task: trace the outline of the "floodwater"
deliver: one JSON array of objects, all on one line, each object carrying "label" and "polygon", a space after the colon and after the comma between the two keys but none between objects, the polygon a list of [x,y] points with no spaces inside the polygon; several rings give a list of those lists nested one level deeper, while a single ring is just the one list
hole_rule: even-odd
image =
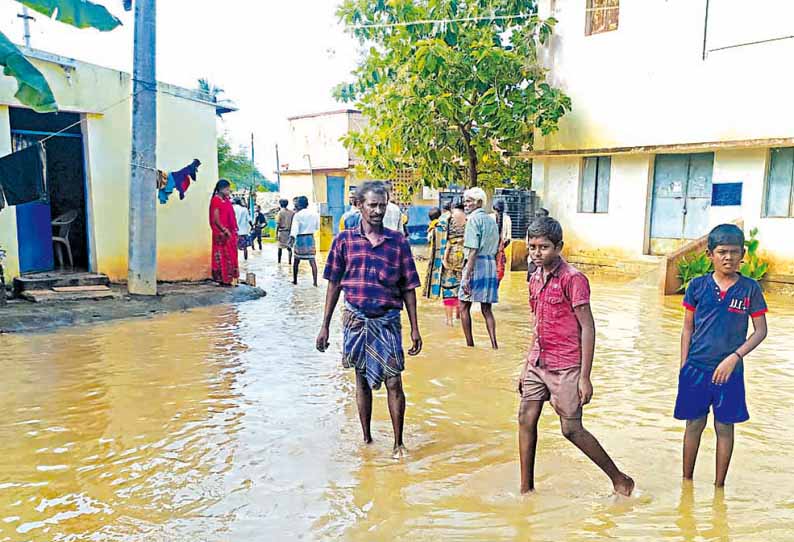
[{"label": "floodwater", "polygon": [[559,434],[558,422],[548,406],[541,421],[536,495],[519,497],[515,378],[519,372],[528,328],[525,283],[520,272],[506,278],[497,312],[501,351],[488,350],[482,318],[475,318],[477,348],[466,350],[459,330],[445,327],[440,302],[420,306],[425,351],[409,361],[404,380],[408,401],[406,435],[410,456],[401,462],[390,459],[391,433],[384,391],[376,392],[372,446],[361,445],[351,375],[339,365],[339,325],[334,326],[331,352],[322,355],[314,350],[325,290],[312,288],[305,268],[297,289],[288,284],[288,267],[275,267],[272,247],[249,263],[270,295],[256,302],[31,335],[0,336],[0,448],[0,541],[397,540],[672,540],[791,540],[794,519],[792,418],[794,414],[794,306],[790,299],[770,296],[770,338],[745,362],[751,421],[738,427],[734,460],[724,494],[713,489],[714,433],[706,430],[693,486],[681,486],[680,471],[682,424],[671,417],[678,363],[681,298],[663,298],[646,282],[593,278],[593,306],[598,328],[594,402],[585,411],[585,423],[638,486],[631,499],[611,497],[609,481]]}]

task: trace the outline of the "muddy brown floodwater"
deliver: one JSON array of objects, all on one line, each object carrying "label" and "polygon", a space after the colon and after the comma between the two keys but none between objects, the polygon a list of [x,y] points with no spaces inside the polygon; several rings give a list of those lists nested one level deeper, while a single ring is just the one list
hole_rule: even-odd
[{"label": "muddy brown floodwater", "polygon": [[518,493],[515,379],[525,350],[528,327],[525,283],[520,272],[507,277],[496,313],[502,351],[489,351],[481,317],[475,318],[477,348],[466,350],[459,330],[445,327],[441,303],[420,304],[425,351],[408,362],[405,379],[408,400],[406,442],[411,455],[401,463],[390,459],[391,431],[383,390],[376,394],[372,446],[361,445],[351,375],[340,368],[340,327],[333,327],[331,353],[319,354],[313,347],[322,311],[324,288],[312,289],[305,268],[297,289],[288,284],[288,268],[275,266],[271,247],[249,263],[269,297],[245,304],[61,330],[54,333],[0,336],[0,541],[397,540],[592,540],[610,537],[628,540],[790,540],[794,521],[792,416],[794,409],[794,302],[770,295],[769,338],[745,363],[751,421],[738,427],[734,460],[724,494],[713,489],[714,433],[706,431],[693,487],[681,486],[680,471],[682,424],[672,418],[682,311],[679,297],[663,298],[644,280],[593,279],[593,306],[598,328],[594,403],[585,411],[585,423],[636,482],[636,495],[628,500],[611,497],[608,480],[559,434],[558,421],[548,407],[542,416],[537,473],[538,494],[523,499]]}]

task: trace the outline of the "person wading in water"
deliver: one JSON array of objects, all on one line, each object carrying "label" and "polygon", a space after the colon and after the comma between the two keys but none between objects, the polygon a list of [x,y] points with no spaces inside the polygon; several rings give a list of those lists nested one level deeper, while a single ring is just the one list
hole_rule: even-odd
[{"label": "person wading in water", "polygon": [[329,347],[329,331],[330,323],[341,293],[345,294],[343,366],[356,370],[356,396],[359,415],[365,443],[371,443],[372,390],[378,390],[384,381],[387,389],[388,405],[394,432],[393,456],[398,459],[404,456],[403,431],[406,401],[401,376],[405,364],[402,346],[401,311],[404,305],[407,310],[411,328],[411,347],[407,354],[414,356],[422,350],[422,340],[418,326],[416,292],[420,282],[408,240],[401,233],[384,227],[383,222],[388,201],[388,192],[382,182],[367,182],[362,184],[357,195],[363,219],[358,227],[339,233],[334,240],[324,269],[324,277],[328,282],[323,323],[315,345],[321,353]]}]

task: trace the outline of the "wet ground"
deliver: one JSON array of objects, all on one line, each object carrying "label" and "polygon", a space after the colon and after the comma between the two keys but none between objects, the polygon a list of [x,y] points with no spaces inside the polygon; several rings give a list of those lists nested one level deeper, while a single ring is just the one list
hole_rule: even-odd
[{"label": "wet ground", "polygon": [[791,492],[794,440],[788,424],[794,413],[794,303],[788,298],[770,297],[770,338],[745,362],[751,421],[738,427],[736,452],[725,493],[713,489],[714,433],[706,431],[693,487],[680,482],[681,423],[672,419],[681,317],[680,298],[661,298],[650,282],[593,278],[593,304],[598,330],[594,401],[585,413],[585,423],[637,483],[636,496],[628,500],[611,497],[608,480],[559,434],[558,422],[548,407],[541,420],[537,495],[519,497],[514,381],[519,371],[528,328],[525,283],[520,272],[506,279],[496,313],[502,351],[488,350],[482,319],[475,319],[477,348],[463,349],[460,330],[444,327],[441,303],[422,303],[419,311],[426,350],[408,362],[405,379],[408,400],[406,440],[411,456],[400,463],[390,459],[391,431],[383,390],[375,394],[374,446],[361,445],[351,375],[340,368],[338,324],[332,328],[332,351],[321,355],[312,348],[321,317],[324,290],[312,288],[305,268],[297,289],[288,284],[288,266],[275,267],[272,248],[249,264],[269,297],[248,303],[61,330],[56,333],[0,336],[0,410],[0,541],[343,540],[633,540],[790,540],[794,521],[794,497]]}]

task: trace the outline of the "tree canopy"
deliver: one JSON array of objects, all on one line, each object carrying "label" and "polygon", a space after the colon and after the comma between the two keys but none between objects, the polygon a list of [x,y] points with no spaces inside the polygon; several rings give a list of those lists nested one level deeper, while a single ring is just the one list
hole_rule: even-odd
[{"label": "tree canopy", "polygon": [[254,188],[260,191],[259,186],[271,192],[277,191],[278,185],[270,181],[262,174],[248,156],[248,149],[241,146],[235,151],[225,134],[218,138],[218,169],[220,178],[224,178],[232,182],[235,188]]},{"label": "tree canopy", "polygon": [[516,157],[519,151],[531,148],[535,129],[546,135],[555,131],[559,120],[572,106],[569,97],[545,81],[546,72],[539,60],[539,49],[550,40],[556,20],[539,18],[532,0],[343,0],[337,15],[365,49],[352,82],[339,85],[335,90],[336,98],[355,103],[369,120],[367,127],[346,137],[346,144],[361,158],[370,175],[392,179],[399,170],[412,170],[415,177],[434,187],[455,184],[496,186],[508,177],[518,181],[529,176],[529,164]]}]

